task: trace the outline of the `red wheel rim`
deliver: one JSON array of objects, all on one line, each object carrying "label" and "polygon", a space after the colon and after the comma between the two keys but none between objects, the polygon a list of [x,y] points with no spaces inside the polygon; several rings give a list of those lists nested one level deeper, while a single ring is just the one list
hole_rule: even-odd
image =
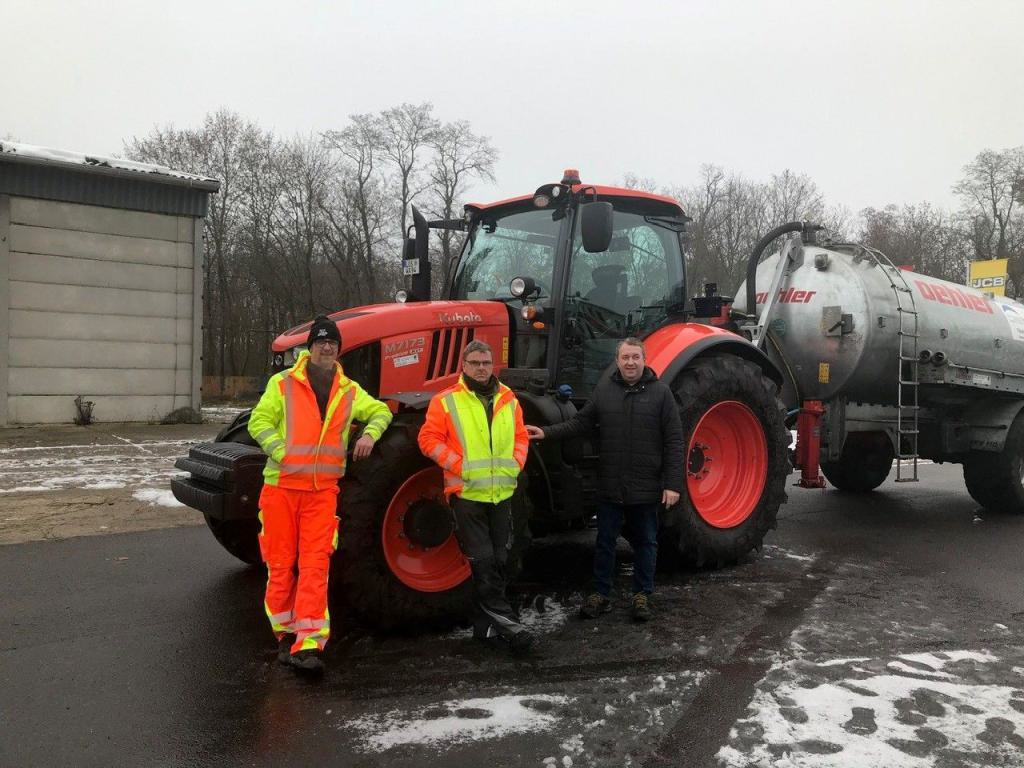
[{"label": "red wheel rim", "polygon": [[715,528],[732,528],[744,522],[754,510],[763,492],[767,475],[767,446],[763,427],[749,407],[739,401],[722,401],[714,405],[703,414],[689,442],[687,454],[687,490],[695,509],[704,521]]},{"label": "red wheel rim", "polygon": [[439,547],[425,548],[411,543],[404,535],[403,516],[413,502],[423,498],[433,498],[443,501],[442,487],[443,477],[440,468],[432,467],[420,471],[409,477],[395,493],[386,511],[382,528],[382,544],[385,558],[391,571],[404,585],[421,592],[440,592],[454,588],[470,577],[470,568],[453,534]]}]

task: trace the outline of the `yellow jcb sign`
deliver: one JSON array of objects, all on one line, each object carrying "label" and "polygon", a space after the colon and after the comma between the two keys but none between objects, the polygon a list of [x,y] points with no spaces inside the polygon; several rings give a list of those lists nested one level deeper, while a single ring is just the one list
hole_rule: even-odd
[{"label": "yellow jcb sign", "polygon": [[985,292],[1001,296],[1005,295],[1005,288],[1008,271],[1008,259],[1002,259],[975,261],[970,262],[969,277],[968,284],[972,287]]}]

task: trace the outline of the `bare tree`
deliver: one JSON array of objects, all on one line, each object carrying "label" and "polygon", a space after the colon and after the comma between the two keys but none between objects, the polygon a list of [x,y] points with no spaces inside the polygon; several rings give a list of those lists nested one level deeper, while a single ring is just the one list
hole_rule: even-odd
[{"label": "bare tree", "polygon": [[998,152],[987,149],[979,153],[963,170],[963,175],[953,189],[963,202],[962,212],[963,228],[973,245],[975,259],[1009,258],[1009,278],[1018,294],[1024,287],[1024,222],[1020,200],[1021,181],[1024,177],[1024,146]]},{"label": "bare tree", "polygon": [[408,207],[426,186],[421,177],[423,170],[422,156],[428,151],[435,139],[440,126],[438,120],[432,116],[433,105],[426,102],[418,105],[406,103],[383,111],[380,116],[379,123],[382,137],[381,148],[384,157],[394,165],[397,175],[398,198],[397,202],[400,207],[400,240],[404,239],[407,229]]},{"label": "bare tree", "polygon": [[881,209],[867,208],[860,213],[862,222],[858,240],[881,250],[897,264],[910,267],[916,272],[963,284],[966,274],[966,265],[970,258],[971,249],[969,240],[954,220],[946,213],[926,203],[916,205],[889,205]]},{"label": "bare tree", "polygon": [[331,215],[337,255],[343,233],[349,233],[344,248],[352,253],[366,279],[366,293],[368,298],[377,299],[378,289],[375,265],[385,244],[384,224],[388,207],[383,189],[381,164],[384,136],[379,118],[366,114],[350,115],[351,124],[341,131],[331,131],[324,135],[343,159],[343,173],[342,188],[336,191],[335,202],[344,204],[349,226],[358,230],[358,235],[345,228],[339,216]]},{"label": "bare tree", "polygon": [[[476,135],[466,120],[444,124],[437,130],[431,143],[434,154],[429,170],[431,185],[432,211],[442,219],[456,219],[457,204],[473,178],[494,182],[494,167],[498,154],[491,144],[489,138]],[[440,231],[439,284],[443,286],[448,284],[461,241],[452,230],[445,229]]]}]

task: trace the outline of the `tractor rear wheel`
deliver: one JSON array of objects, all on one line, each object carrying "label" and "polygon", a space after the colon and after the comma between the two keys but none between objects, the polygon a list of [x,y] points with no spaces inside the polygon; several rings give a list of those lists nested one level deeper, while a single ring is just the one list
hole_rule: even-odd
[{"label": "tractor rear wheel", "polygon": [[848,435],[839,460],[834,462],[822,462],[820,466],[822,472],[831,484],[841,490],[856,493],[862,493],[872,491],[883,483],[890,473],[894,457],[892,445],[888,437],[883,432],[867,432]]},{"label": "tractor rear wheel", "polygon": [[384,630],[402,626],[419,629],[447,625],[465,615],[470,607],[471,590],[470,569],[454,536],[452,514],[442,495],[442,471],[420,453],[416,440],[419,423],[392,424],[368,459],[350,463],[339,493],[340,541],[334,564],[346,603],[367,623]]},{"label": "tractor rear wheel", "polygon": [[970,496],[983,507],[989,510],[999,512],[1024,513],[1024,413],[1020,413],[1014,420],[1007,435],[1003,450],[999,453],[976,451],[969,454],[963,465],[965,483]]},{"label": "tractor rear wheel", "polygon": [[665,514],[661,534],[662,553],[690,564],[720,566],[734,563],[753,549],[760,547],[768,530],[775,527],[778,508],[786,500],[785,481],[791,470],[788,454],[790,434],[785,425],[785,409],[777,397],[777,385],[755,364],[731,354],[696,360],[680,374],[672,385],[680,410],[686,444],[685,465],[686,488],[680,503]]}]

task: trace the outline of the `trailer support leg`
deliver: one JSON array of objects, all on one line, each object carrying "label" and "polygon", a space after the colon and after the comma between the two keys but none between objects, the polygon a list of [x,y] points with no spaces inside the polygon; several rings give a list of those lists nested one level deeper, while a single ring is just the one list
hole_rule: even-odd
[{"label": "trailer support leg", "polygon": [[822,402],[817,400],[806,400],[800,410],[797,419],[797,435],[795,453],[795,466],[801,470],[801,478],[795,485],[805,488],[825,488],[825,480],[819,471],[820,446],[821,440],[820,429],[824,408]]}]

